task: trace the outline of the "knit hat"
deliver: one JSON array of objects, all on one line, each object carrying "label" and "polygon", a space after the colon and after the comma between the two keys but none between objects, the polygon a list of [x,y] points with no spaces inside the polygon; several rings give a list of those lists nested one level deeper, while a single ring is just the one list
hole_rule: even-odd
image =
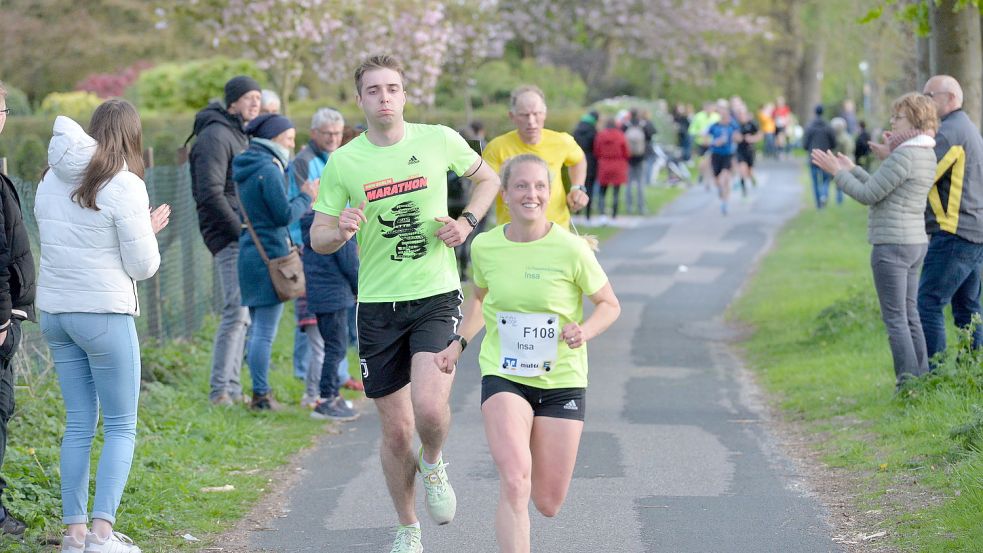
[{"label": "knit hat", "polygon": [[250,121],[245,130],[248,135],[255,138],[272,139],[289,129],[296,128],[289,118],[278,114],[263,114]]},{"label": "knit hat", "polygon": [[247,93],[253,91],[261,92],[261,87],[257,81],[248,76],[240,75],[229,80],[224,87],[226,107],[230,105],[238,100]]},{"label": "knit hat", "polygon": [[817,116],[819,116],[823,115],[824,111],[824,106],[821,104],[819,104],[815,106],[814,111]]}]

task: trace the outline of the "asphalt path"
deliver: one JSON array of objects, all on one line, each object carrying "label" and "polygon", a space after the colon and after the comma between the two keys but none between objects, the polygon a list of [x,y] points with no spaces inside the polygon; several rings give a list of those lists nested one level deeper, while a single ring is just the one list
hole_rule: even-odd
[{"label": "asphalt path", "polygon": [[[622,317],[604,335],[589,343],[590,369],[587,421],[568,498],[559,516],[544,518],[531,506],[533,551],[578,552],[748,552],[805,553],[841,551],[831,540],[824,509],[810,493],[800,470],[781,452],[756,387],[734,351],[735,330],[723,321],[725,311],[782,225],[797,212],[802,198],[801,167],[795,163],[765,163],[759,169],[761,183],[744,201],[736,193],[727,216],[721,215],[715,194],[695,185],[655,218],[621,220],[626,229],[602,245],[599,257],[622,304]],[[397,523],[379,465],[380,424],[371,401],[360,402],[361,418],[326,436],[300,460],[299,475],[289,487],[281,514],[247,537],[250,552],[389,552]],[[479,408],[480,390],[474,341],[459,367],[452,398],[453,424],[444,455],[459,502],[454,523],[438,527],[426,518],[421,484],[416,487],[426,553],[496,552],[493,523],[498,491],[497,473],[486,445]]]}]

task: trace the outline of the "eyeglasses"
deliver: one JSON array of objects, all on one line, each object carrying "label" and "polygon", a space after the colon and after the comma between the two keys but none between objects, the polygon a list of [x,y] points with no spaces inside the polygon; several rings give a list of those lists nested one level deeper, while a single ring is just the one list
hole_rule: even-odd
[{"label": "eyeglasses", "polygon": [[946,91],[930,91],[928,92],[924,92],[923,95],[928,97],[929,98],[933,99],[937,96],[941,94],[953,94],[953,93]]},{"label": "eyeglasses", "polygon": [[0,110],[0,114],[7,115],[9,115],[10,114],[12,110],[10,108],[7,108]]},{"label": "eyeglasses", "polygon": [[902,114],[895,114],[891,115],[890,120],[892,122],[900,120],[906,119],[906,116]]}]

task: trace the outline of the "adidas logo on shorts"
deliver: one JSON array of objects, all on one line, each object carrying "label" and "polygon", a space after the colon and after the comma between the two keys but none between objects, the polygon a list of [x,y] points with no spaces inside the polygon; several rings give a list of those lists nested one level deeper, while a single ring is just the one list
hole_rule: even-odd
[{"label": "adidas logo on shorts", "polygon": [[579,409],[575,401],[576,400],[569,400],[563,407],[563,409],[568,410],[577,410]]}]

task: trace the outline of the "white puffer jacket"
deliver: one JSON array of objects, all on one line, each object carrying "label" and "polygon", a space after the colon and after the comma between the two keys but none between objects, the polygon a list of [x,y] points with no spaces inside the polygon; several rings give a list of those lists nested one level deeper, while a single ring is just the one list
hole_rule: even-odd
[{"label": "white puffer jacket", "polygon": [[139,314],[136,281],[152,277],[159,268],[160,258],[157,241],[151,225],[148,194],[143,180],[125,169],[114,176],[96,195],[97,210],[84,208],[71,199],[71,193],[79,185],[98,144],[73,120],[59,115],[54,124],[53,135],[48,150],[49,170],[40,184],[36,195],[35,214],[40,231],[41,257],[37,293],[37,308],[48,313],[78,312]]}]

